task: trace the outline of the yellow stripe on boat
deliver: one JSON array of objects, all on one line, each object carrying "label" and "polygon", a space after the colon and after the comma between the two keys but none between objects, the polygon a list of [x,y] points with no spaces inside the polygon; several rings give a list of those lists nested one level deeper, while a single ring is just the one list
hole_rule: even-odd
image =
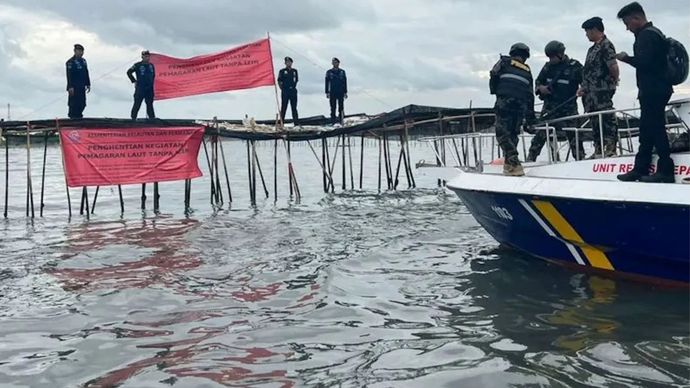
[{"label": "yellow stripe on boat", "polygon": [[581,249],[592,267],[610,270],[614,270],[613,266],[604,252],[590,245],[588,245],[570,224],[550,202],[535,200],[531,201],[539,211],[556,230],[562,238],[575,244],[581,248]]}]

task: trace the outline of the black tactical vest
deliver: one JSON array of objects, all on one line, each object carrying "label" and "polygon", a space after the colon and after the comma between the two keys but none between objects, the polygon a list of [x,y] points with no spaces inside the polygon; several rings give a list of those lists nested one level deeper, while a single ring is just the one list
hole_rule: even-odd
[{"label": "black tactical vest", "polygon": [[502,57],[500,69],[495,76],[498,78],[495,94],[500,97],[512,97],[521,99],[528,101],[532,96],[532,89],[533,81],[531,71],[529,66],[509,57]]}]

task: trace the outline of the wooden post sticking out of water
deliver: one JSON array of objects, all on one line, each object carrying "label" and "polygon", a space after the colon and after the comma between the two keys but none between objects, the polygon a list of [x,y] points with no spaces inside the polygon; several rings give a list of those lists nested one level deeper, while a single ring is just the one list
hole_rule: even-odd
[{"label": "wooden post sticking out of water", "polygon": [[[230,205],[232,202],[232,194],[229,179],[229,175],[225,155],[224,151],[222,138],[219,137],[220,146],[220,150],[223,164],[228,194],[228,198]],[[220,130],[218,124],[217,117],[214,117],[214,123],[216,130],[217,135],[220,135]]]},{"label": "wooden post sticking out of water", "polygon": [[342,143],[342,190],[345,191],[346,189],[346,139],[345,135],[341,135]]},{"label": "wooden post sticking out of water", "polygon": [[215,185],[213,177],[213,170],[211,162],[209,157],[208,152],[207,146],[205,141],[205,137],[206,136],[202,137],[202,142],[207,163],[209,170],[211,188],[210,197],[210,203],[215,207],[214,199],[215,197]]},{"label": "wooden post sticking out of water", "polygon": [[382,141],[380,137],[378,139],[378,151],[379,149],[378,158],[378,191],[380,194],[381,190],[381,185],[382,167],[381,162],[382,164]]},{"label": "wooden post sticking out of water", "polygon": [[246,139],[247,159],[248,178],[248,182],[250,197],[250,201],[252,206],[256,206],[255,196],[255,192],[253,191],[252,178],[252,166],[253,166],[250,147],[250,141]]},{"label": "wooden post sticking out of water", "polygon": [[47,156],[47,147],[48,141],[49,131],[45,131],[44,136],[44,150],[43,157],[42,172],[41,187],[40,204],[40,208],[39,212],[41,217],[43,217],[43,210],[45,205],[44,203],[45,181],[46,164]]},{"label": "wooden post sticking out of water", "polygon": [[67,180],[67,176],[65,168],[64,154],[61,141],[59,120],[56,117],[56,127],[61,154],[61,158],[63,169],[63,175],[65,180],[65,184],[66,194],[68,205],[68,215],[71,220],[72,213],[70,193],[68,184]]},{"label": "wooden post sticking out of water", "polygon": [[30,213],[32,220],[35,216],[34,212],[34,208],[33,193],[31,171],[31,151],[30,132],[31,126],[29,122],[27,122],[26,130],[27,152],[27,194],[26,215],[28,218]]},{"label": "wooden post sticking out of water", "polygon": [[[96,203],[98,197],[100,186],[97,186],[93,201],[91,208],[91,214],[94,214]],[[87,210],[88,212],[88,209]]]},{"label": "wooden post sticking out of water", "polygon": [[277,162],[278,142],[277,138],[275,141],[274,139],[274,171],[273,169],[274,175],[274,203],[277,203],[278,195],[277,186],[278,188],[277,177],[277,173],[278,169]]},{"label": "wooden post sticking out of water", "polygon": [[143,183],[141,187],[142,187],[141,202],[141,209],[144,210],[146,209],[146,183]]},{"label": "wooden post sticking out of water", "polygon": [[160,199],[159,190],[159,186],[158,182],[154,182],[153,187],[153,194],[154,198],[153,199],[154,209],[154,213],[158,213],[159,211]]},{"label": "wooden post sticking out of water", "polygon": [[364,157],[364,153],[365,139],[364,133],[362,133],[361,140],[360,164],[359,189],[362,190],[363,180]]},{"label": "wooden post sticking out of water", "polygon": [[123,198],[121,185],[118,185],[118,191],[120,204],[121,210],[121,214],[124,214],[124,202]]},{"label": "wooden post sticking out of water", "polygon": [[[9,139],[5,138],[5,190],[4,213],[4,218],[7,218],[8,214],[8,203],[9,181],[9,150],[8,145]],[[0,137],[4,135],[4,120],[0,118]]]}]

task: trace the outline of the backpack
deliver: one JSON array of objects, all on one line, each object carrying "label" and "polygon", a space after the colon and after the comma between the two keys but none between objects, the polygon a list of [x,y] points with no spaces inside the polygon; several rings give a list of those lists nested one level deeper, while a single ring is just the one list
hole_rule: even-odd
[{"label": "backpack", "polygon": [[661,36],[666,42],[668,47],[666,57],[666,75],[669,82],[673,85],[677,85],[683,83],[688,78],[689,66],[689,61],[688,54],[684,46],[678,41],[670,37],[666,37],[661,31],[654,27],[650,28],[650,29]]},{"label": "backpack", "polygon": [[688,53],[682,44],[678,41],[670,37],[666,39],[668,44],[667,61],[667,68],[666,70],[668,78],[672,85],[677,85],[683,83],[688,78],[689,62]]}]

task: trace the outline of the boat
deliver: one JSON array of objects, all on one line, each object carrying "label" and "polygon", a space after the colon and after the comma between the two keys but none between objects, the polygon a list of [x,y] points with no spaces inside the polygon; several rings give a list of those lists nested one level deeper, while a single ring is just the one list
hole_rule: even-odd
[{"label": "boat", "polygon": [[[480,225],[501,244],[523,252],[534,257],[590,271],[657,283],[688,286],[690,282],[690,184],[684,184],[690,177],[690,151],[672,154],[675,163],[676,184],[666,184],[617,181],[616,175],[631,170],[634,163],[633,147],[618,156],[598,159],[560,162],[551,160],[524,164],[525,176],[519,177],[502,175],[502,159],[496,159],[484,164],[480,156],[473,167],[453,166],[450,176],[446,173],[447,187],[457,195]],[[678,131],[687,131],[690,123],[690,99],[669,103],[680,122],[674,129]],[[590,121],[603,114],[619,113],[627,111],[609,111],[577,116]],[[558,119],[544,124],[539,130],[548,130]],[[586,131],[591,129],[581,127],[564,130]],[[481,149],[481,138],[491,134],[478,134]],[[437,150],[439,139],[432,139]],[[655,169],[656,159],[650,169]],[[573,116],[561,120],[573,120]]]}]

